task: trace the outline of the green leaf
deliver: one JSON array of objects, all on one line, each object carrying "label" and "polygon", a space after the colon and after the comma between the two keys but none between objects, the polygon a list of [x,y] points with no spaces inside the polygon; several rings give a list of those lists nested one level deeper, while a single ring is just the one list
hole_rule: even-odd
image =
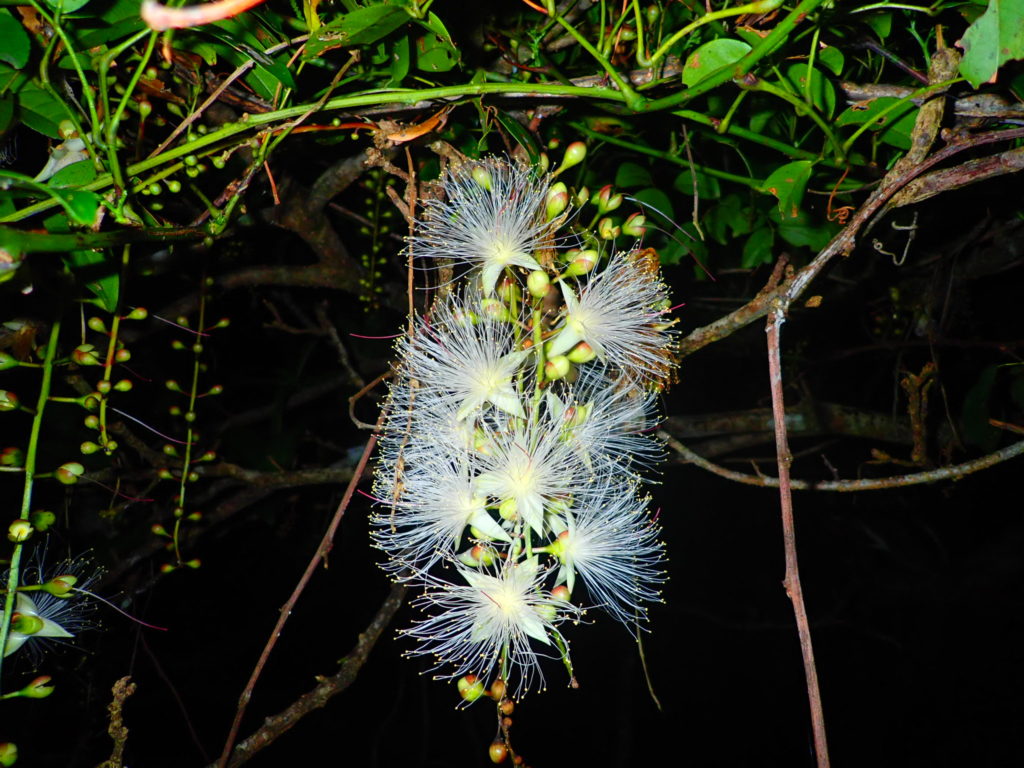
[{"label": "green leaf", "polygon": [[990,0],[988,8],[967,30],[961,41],[965,53],[960,62],[960,72],[974,88],[994,79],[999,68],[1008,61],[1024,58],[1024,0]]},{"label": "green leaf", "polygon": [[783,219],[796,217],[800,211],[800,206],[812,171],[813,163],[807,160],[800,160],[791,162],[779,167],[769,175],[762,186],[778,198],[780,215]]},{"label": "green leaf", "polygon": [[787,78],[794,88],[801,99],[807,94],[808,76],[810,80],[810,86],[809,93],[811,101],[816,108],[827,117],[831,117],[834,112],[836,101],[836,95],[833,85],[816,69],[811,69],[809,73],[806,63],[794,63],[786,71]]},{"label": "green leaf", "polygon": [[746,269],[753,268],[762,264],[772,263],[773,257],[774,233],[770,227],[764,226],[753,231],[744,244],[741,259],[741,266]]},{"label": "green leaf", "polygon": [[415,42],[416,67],[420,70],[426,72],[447,72],[455,67],[460,58],[459,53],[450,41],[433,33],[429,33],[418,38]]},{"label": "green leaf", "polygon": [[66,14],[75,12],[87,4],[90,0],[45,0],[47,5],[54,10],[59,10]]},{"label": "green leaf", "polygon": [[120,285],[119,273],[116,263],[102,251],[90,250],[75,250],[61,257],[71,271],[82,273],[78,275],[87,281],[85,285],[94,295],[103,309],[109,312],[117,311]]},{"label": "green leaf", "polygon": [[368,7],[358,8],[335,19],[320,28],[306,44],[304,58],[308,60],[319,56],[324,52],[333,48],[364,45],[376,42],[390,34],[409,21],[409,15],[401,6],[385,5],[374,5]]},{"label": "green leaf", "polygon": [[770,219],[779,223],[776,230],[780,238],[791,245],[797,247],[807,247],[816,252],[825,247],[834,235],[838,228],[826,221],[815,224],[806,211],[801,211],[796,217],[783,219],[777,209],[773,208],[770,213]]},{"label": "green leaf", "polygon": [[390,77],[385,87],[396,87],[400,85],[409,72],[411,59],[410,44],[408,35],[401,37],[388,47],[388,51],[390,62]]},{"label": "green leaf", "polygon": [[751,46],[739,40],[724,38],[718,38],[702,45],[692,52],[687,58],[682,75],[682,82],[690,88],[724,67],[730,66],[738,61],[751,50]]},{"label": "green leaf", "polygon": [[22,69],[28,61],[30,49],[30,41],[27,33],[23,26],[18,22],[9,10],[3,7],[0,11],[0,38],[3,42],[0,46],[0,61],[6,62],[16,69]]},{"label": "green leaf", "polygon": [[[697,171],[695,175],[697,180],[696,191],[697,197],[702,200],[712,200],[721,198],[721,188],[717,179],[704,173]],[[673,188],[682,194],[693,197],[694,193],[693,174],[690,169],[686,169],[677,175],[673,183]]]},{"label": "green leaf", "polygon": [[891,32],[892,28],[892,12],[881,12],[879,13],[869,13],[863,19],[868,26],[872,29],[881,41],[885,41]]},{"label": "green leaf", "polygon": [[618,187],[627,188],[643,187],[652,185],[653,181],[649,171],[644,167],[636,163],[630,162],[623,162],[619,167],[615,175],[614,186]]},{"label": "green leaf", "polygon": [[47,181],[48,185],[54,188],[79,187],[92,181],[97,177],[96,169],[92,160],[86,159],[68,165],[60,169]]},{"label": "green leaf", "polygon": [[95,222],[97,213],[100,206],[101,198],[94,193],[85,191],[62,191],[56,192],[66,203],[65,208],[68,214],[75,223],[85,226],[92,226]]},{"label": "green leaf", "polygon": [[501,125],[517,143],[525,149],[530,159],[531,164],[536,164],[540,161],[541,149],[534,135],[521,124],[512,116],[499,108],[494,114]]},{"label": "green leaf", "polygon": [[818,52],[818,58],[822,65],[831,72],[834,76],[841,76],[845,60],[842,51],[838,48],[833,46],[829,46]]},{"label": "green leaf", "polygon": [[65,119],[67,113],[62,103],[32,81],[28,81],[17,93],[21,122],[30,128],[53,139],[61,139],[59,128],[60,121]]},{"label": "green leaf", "polygon": [[8,129],[12,128],[15,122],[15,114],[16,100],[14,96],[10,94],[0,95],[0,137],[4,136]]},{"label": "green leaf", "polygon": [[881,97],[852,105],[836,117],[835,124],[839,126],[860,124],[871,122],[870,130],[881,132],[880,139],[886,143],[901,149],[910,149],[910,135],[916,120],[918,107],[909,101],[884,115],[880,116],[883,111],[898,101],[895,97]]},{"label": "green leaf", "polygon": [[745,205],[744,201],[737,193],[729,193],[719,203],[709,209],[704,218],[704,223],[709,237],[723,245],[727,244],[730,240],[749,233],[754,229],[754,218],[761,218],[749,205]]}]

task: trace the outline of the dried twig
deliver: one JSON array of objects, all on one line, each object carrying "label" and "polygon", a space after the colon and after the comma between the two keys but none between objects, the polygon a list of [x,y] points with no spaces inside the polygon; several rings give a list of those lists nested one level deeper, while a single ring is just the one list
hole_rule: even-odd
[{"label": "dried twig", "polygon": [[116,681],[112,689],[113,698],[108,707],[110,718],[108,732],[114,743],[113,750],[109,759],[99,764],[96,768],[123,768],[123,754],[129,732],[123,721],[123,707],[126,699],[136,691],[136,685],[130,682],[131,677],[125,676]]}]

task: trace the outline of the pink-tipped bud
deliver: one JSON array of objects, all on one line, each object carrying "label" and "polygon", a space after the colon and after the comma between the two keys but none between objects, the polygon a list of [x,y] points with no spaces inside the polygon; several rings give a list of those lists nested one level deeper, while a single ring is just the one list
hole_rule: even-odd
[{"label": "pink-tipped bud", "polygon": [[484,695],[485,687],[482,681],[479,680],[476,675],[470,674],[459,679],[457,685],[460,696],[467,702],[474,702]]},{"label": "pink-tipped bud", "polygon": [[548,221],[553,220],[565,211],[569,203],[569,194],[566,186],[562,181],[552,185],[547,193],[546,206],[546,216]]},{"label": "pink-tipped bud", "polygon": [[598,222],[598,236],[604,240],[611,240],[621,234],[621,227],[615,225],[611,218],[605,217]]},{"label": "pink-tipped bud", "polygon": [[567,586],[563,584],[555,587],[551,592],[552,596],[556,599],[568,602],[570,601],[571,594]]},{"label": "pink-tipped bud", "polygon": [[21,543],[27,540],[34,532],[34,528],[28,520],[17,519],[9,525],[8,538],[11,542]]},{"label": "pink-tipped bud", "polygon": [[547,295],[550,287],[550,278],[546,272],[538,270],[530,273],[527,277],[527,288],[531,296],[535,298],[540,299]]},{"label": "pink-tipped bud", "polygon": [[136,307],[127,315],[126,315],[124,319],[131,320],[142,320],[148,318],[148,310],[143,307]]},{"label": "pink-tipped bud", "polygon": [[505,696],[506,688],[505,682],[501,678],[497,678],[491,685],[488,695],[489,696],[496,701],[500,701]]},{"label": "pink-tipped bud", "polygon": [[18,692],[20,696],[28,698],[40,699],[45,698],[52,694],[54,690],[54,686],[50,684],[52,679],[50,676],[43,675],[36,678]]},{"label": "pink-tipped bud", "polygon": [[114,356],[115,361],[121,363],[127,362],[131,358],[131,354],[129,350],[125,348],[117,350]]},{"label": "pink-tipped bud", "polygon": [[114,384],[114,390],[121,392],[126,392],[130,391],[133,387],[133,382],[128,379],[122,379]]},{"label": "pink-tipped bud", "polygon": [[538,158],[537,167],[537,172],[541,175],[546,174],[550,167],[550,158],[546,152],[542,152]]},{"label": "pink-tipped bud", "polygon": [[102,363],[94,345],[90,344],[82,344],[75,348],[71,353],[71,359],[79,365],[86,366],[90,366],[101,365]]},{"label": "pink-tipped bud", "polygon": [[568,277],[578,277],[590,273],[595,268],[597,258],[596,251],[584,251],[566,267],[563,276]]},{"label": "pink-tipped bud", "polygon": [[65,574],[55,577],[41,586],[42,590],[52,595],[59,597],[67,596],[72,590],[78,579],[74,574]]},{"label": "pink-tipped bud", "polygon": [[588,187],[584,186],[578,190],[574,198],[574,203],[578,206],[583,206],[589,201],[591,196]]},{"label": "pink-tipped bud", "polygon": [[12,616],[10,627],[11,631],[23,635],[34,635],[43,629],[45,625],[43,619],[37,615],[21,613],[14,612]]},{"label": "pink-tipped bud", "polygon": [[20,467],[24,465],[24,452],[18,447],[11,446],[0,450],[0,466],[15,467]]},{"label": "pink-tipped bud", "polygon": [[587,152],[587,148],[585,143],[581,141],[574,141],[566,149],[563,159],[559,167],[555,172],[555,176],[585,160]]},{"label": "pink-tipped bud", "polygon": [[77,483],[79,478],[84,472],[84,466],[77,462],[67,462],[58,467],[54,474],[57,480],[63,484],[70,485]]},{"label": "pink-tipped bud", "polygon": [[612,185],[606,185],[591,198],[591,202],[597,205],[599,214],[603,215],[611,212],[620,207],[623,201],[623,195],[620,193],[614,193]]},{"label": "pink-tipped bud", "polygon": [[9,742],[0,743],[0,766],[4,766],[6,768],[15,765],[18,757],[18,750],[16,744]]},{"label": "pink-tipped bud", "polygon": [[481,309],[486,317],[499,322],[506,322],[512,318],[507,306],[498,299],[494,298],[486,298],[481,301]]},{"label": "pink-tipped bud", "polygon": [[646,217],[640,213],[634,213],[626,219],[621,228],[622,233],[631,237],[642,238],[646,232]]},{"label": "pink-tipped bud", "polygon": [[0,412],[7,411],[13,411],[19,407],[19,398],[15,393],[5,390],[0,390]]},{"label": "pink-tipped bud", "polygon": [[96,391],[103,395],[109,394],[113,386],[111,382],[107,380],[100,380],[96,385]]},{"label": "pink-tipped bud", "polygon": [[499,706],[499,708],[503,715],[511,715],[514,710],[514,702],[510,699],[504,699]]},{"label": "pink-tipped bud", "polygon": [[503,500],[498,507],[499,514],[504,520],[513,521],[518,517],[518,507],[515,497]]},{"label": "pink-tipped bud", "polygon": [[585,342],[579,342],[567,355],[568,359],[573,363],[578,364],[584,364],[590,362],[596,358],[597,354],[591,345]]},{"label": "pink-tipped bud", "polygon": [[103,319],[97,316],[89,318],[86,324],[89,329],[99,333],[106,333],[107,329]]},{"label": "pink-tipped bud", "polygon": [[570,372],[572,368],[571,364],[567,356],[563,355],[558,355],[546,361],[544,369],[545,380],[552,381],[558,380],[566,377]]}]

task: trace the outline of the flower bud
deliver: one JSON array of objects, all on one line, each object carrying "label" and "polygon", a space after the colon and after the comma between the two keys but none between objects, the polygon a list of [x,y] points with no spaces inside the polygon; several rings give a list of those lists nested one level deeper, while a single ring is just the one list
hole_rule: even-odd
[{"label": "flower bud", "polygon": [[544,371],[545,379],[551,381],[561,379],[568,375],[572,368],[568,357],[564,355],[558,355],[546,361]]},{"label": "flower bud", "polygon": [[517,302],[521,301],[522,293],[520,286],[511,278],[506,277],[499,281],[497,288],[497,292],[500,299],[509,304],[513,301]]},{"label": "flower bud", "polygon": [[41,586],[42,590],[52,595],[59,597],[63,597],[69,594],[78,580],[78,577],[72,574],[63,574],[55,577]]},{"label": "flower bud", "polygon": [[510,699],[504,699],[499,706],[500,711],[505,715],[510,715],[514,710],[514,702]]},{"label": "flower bud", "polygon": [[0,412],[9,411],[13,411],[19,407],[19,399],[15,393],[5,390],[0,390]]},{"label": "flower bud", "polygon": [[480,698],[484,693],[485,688],[483,683],[478,679],[476,675],[470,674],[459,679],[457,685],[460,696],[467,702],[473,702]]},{"label": "flower bud", "polygon": [[71,353],[71,359],[79,365],[86,366],[101,365],[101,361],[94,345],[90,344],[82,344],[75,348]]},{"label": "flower bud", "polygon": [[578,206],[584,206],[590,199],[590,193],[588,187],[584,186],[578,190],[574,198],[574,203]]},{"label": "flower bud", "polygon": [[16,744],[9,742],[0,743],[0,766],[4,766],[6,768],[15,764],[18,757],[18,750]]},{"label": "flower bud", "polygon": [[483,166],[477,166],[472,169],[472,177],[477,184],[486,190],[490,191],[492,187],[492,181],[491,176],[487,169]]},{"label": "flower bud", "polygon": [[550,159],[547,153],[543,152],[539,155],[537,166],[538,173],[542,175],[548,172],[550,165]]},{"label": "flower bud", "polygon": [[552,596],[556,599],[568,602],[571,596],[570,592],[567,586],[563,584],[555,587],[551,592]]},{"label": "flower bud", "polygon": [[5,352],[0,352],[0,371],[8,370],[16,367],[20,365],[19,361],[11,355]]},{"label": "flower bud", "polygon": [[568,206],[569,202],[569,197],[566,185],[562,182],[557,182],[551,186],[547,193],[546,208],[546,212],[547,220],[550,221],[562,214]]},{"label": "flower bud", "polygon": [[605,217],[598,222],[598,234],[601,239],[606,240],[611,240],[621,234],[621,227],[615,225],[611,218]]},{"label": "flower bud", "polygon": [[14,612],[12,616],[10,627],[12,633],[17,633],[21,635],[34,635],[41,631],[45,625],[43,619],[37,615]]},{"label": "flower bud", "polygon": [[52,512],[48,510],[33,510],[29,516],[29,520],[35,530],[42,532],[48,530],[56,521],[56,515]]},{"label": "flower bud", "polygon": [[143,320],[148,316],[148,312],[145,308],[141,307],[135,307],[129,314],[125,316],[125,319],[132,320]]},{"label": "flower bud", "polygon": [[87,327],[92,330],[99,333],[107,333],[107,328],[103,319],[97,316],[88,318]]},{"label": "flower bud", "polygon": [[505,682],[501,678],[497,678],[491,685],[488,695],[489,696],[496,701],[500,701],[505,696],[506,688]]},{"label": "flower bud", "polygon": [[571,277],[576,277],[590,273],[595,267],[599,257],[596,250],[587,250],[579,252],[576,258],[568,265],[562,276]]},{"label": "flower bud", "polygon": [[518,508],[516,500],[513,496],[502,501],[498,508],[499,515],[505,520],[514,521],[518,515]]},{"label": "flower bud", "polygon": [[85,441],[80,444],[80,452],[84,455],[90,455],[95,453],[100,450],[100,446],[94,442],[90,441]]},{"label": "flower bud", "polygon": [[54,686],[50,684],[52,677],[44,675],[36,678],[18,692],[18,695],[28,698],[40,699],[48,697],[54,690]]},{"label": "flower bud", "polygon": [[114,384],[114,389],[120,392],[127,392],[131,390],[133,386],[133,382],[128,379],[122,379]]},{"label": "flower bud", "polygon": [[587,150],[586,144],[581,141],[575,141],[568,146],[563,156],[563,160],[559,167],[555,172],[555,176],[583,161],[586,156]]},{"label": "flower bud", "polygon": [[530,294],[535,298],[540,299],[547,295],[550,285],[550,279],[546,272],[538,270],[530,273],[527,277],[527,287]]},{"label": "flower bud", "polygon": [[501,322],[509,321],[511,317],[509,310],[501,301],[495,298],[486,298],[481,301],[481,309],[486,316],[493,320]]},{"label": "flower bud", "polygon": [[490,746],[488,751],[489,757],[492,763],[499,764],[505,761],[508,755],[508,750],[506,745],[500,741],[494,741]]},{"label": "flower bud", "polygon": [[55,472],[55,476],[58,481],[66,485],[76,484],[78,479],[84,472],[84,466],[77,462],[66,462],[59,467]]},{"label": "flower bud", "polygon": [[21,467],[24,463],[24,452],[19,448],[14,446],[10,446],[0,450],[0,466],[15,467]]},{"label": "flower bud", "polygon": [[131,358],[131,354],[129,350],[125,348],[117,350],[114,356],[115,361],[121,363],[127,362]]},{"label": "flower bud", "polygon": [[597,205],[599,214],[603,215],[611,212],[620,207],[623,201],[623,195],[620,193],[614,193],[612,185],[606,185],[591,198],[591,202]]},{"label": "flower bud", "polygon": [[622,233],[628,236],[633,237],[640,238],[644,236],[646,232],[646,217],[640,213],[634,213],[626,219],[621,228]]},{"label": "flower bud", "polygon": [[21,543],[25,541],[32,535],[34,528],[28,520],[16,519],[9,526],[8,539],[13,542],[17,543]]},{"label": "flower bud", "polygon": [[579,342],[573,349],[568,352],[567,356],[570,362],[577,364],[584,364],[593,360],[598,356],[592,346],[585,342]]},{"label": "flower bud", "polygon": [[107,380],[102,380],[96,383],[96,389],[99,393],[104,395],[108,394],[112,389],[112,383]]}]

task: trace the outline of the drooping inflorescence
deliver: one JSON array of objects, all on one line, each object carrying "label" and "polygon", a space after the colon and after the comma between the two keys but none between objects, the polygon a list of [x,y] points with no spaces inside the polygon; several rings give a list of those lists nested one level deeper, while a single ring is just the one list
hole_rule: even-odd
[{"label": "drooping inflorescence", "polygon": [[379,503],[373,518],[375,544],[389,556],[384,568],[395,578],[425,589],[416,602],[427,614],[404,633],[418,643],[410,655],[431,655],[440,677],[502,682],[512,697],[543,683],[542,657],[560,658],[571,673],[568,642],[559,627],[579,620],[585,608],[601,608],[634,634],[645,626],[647,605],[659,599],[665,548],[640,486],[642,471],[659,461],[662,447],[648,435],[656,424],[655,399],[674,374],[674,339],[667,292],[653,251],[635,249],[601,256],[598,239],[580,233],[585,250],[559,249],[558,228],[566,223],[566,188],[505,160],[493,159],[467,165],[443,177],[444,200],[431,202],[409,246],[417,259],[442,259],[467,268],[413,324],[412,331],[401,340],[380,443],[374,490]]}]

